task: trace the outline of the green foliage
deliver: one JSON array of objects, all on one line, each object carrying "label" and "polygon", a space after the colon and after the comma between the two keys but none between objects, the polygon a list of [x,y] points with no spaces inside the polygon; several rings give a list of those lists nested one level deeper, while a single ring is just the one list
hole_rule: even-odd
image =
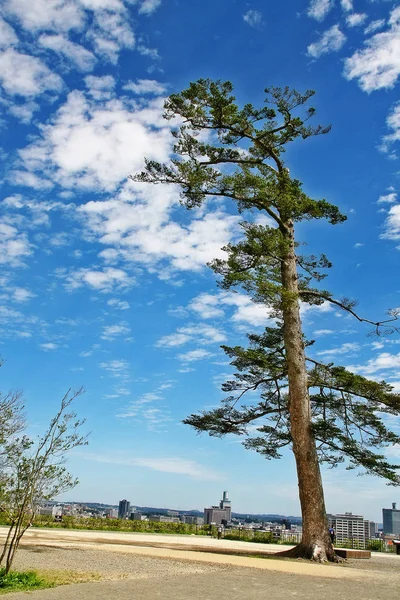
[{"label": "green foliage", "polygon": [[379,552],[383,552],[384,550],[383,544],[384,544],[383,540],[377,539],[370,539],[367,545],[367,549],[372,551]]},{"label": "green foliage", "polygon": [[0,570],[0,594],[7,592],[22,591],[29,591],[37,589],[41,589],[47,587],[52,587],[52,585],[47,582],[34,571],[21,572],[15,571],[9,571],[7,574],[4,568]]},{"label": "green foliage", "polygon": [[88,530],[103,531],[143,532],[150,533],[191,534],[203,535],[207,535],[208,529],[193,524],[143,521],[115,519],[108,519],[88,517],[72,517],[64,516],[61,522],[55,522],[51,516],[43,515],[37,515],[33,526],[38,527]]},{"label": "green foliage", "polygon": [[[183,124],[174,133],[175,141],[174,152],[176,156],[168,166],[152,161],[146,161],[146,171],[131,177],[136,181],[156,183],[172,183],[180,185],[182,202],[189,208],[199,206],[207,196],[220,196],[236,200],[240,210],[255,209],[264,210],[280,224],[289,219],[296,221],[324,218],[335,224],[346,219],[336,207],[323,200],[313,200],[304,193],[299,181],[290,177],[282,158],[287,144],[316,135],[327,133],[330,128],[321,126],[311,127],[306,122],[316,113],[313,107],[304,108],[303,115],[295,113],[307,104],[315,92],[309,91],[302,94],[288,88],[266,88],[265,106],[259,109],[248,103],[241,110],[236,103],[231,83],[201,79],[179,94],[172,94],[165,104],[165,115],[167,119],[179,118]],[[199,131],[212,131],[215,135],[215,143],[209,144],[199,137]]]},{"label": "green foliage", "polygon": [[[400,415],[400,395],[393,393],[390,384],[368,380],[343,368],[311,361],[308,376],[311,410],[311,422],[320,460],[332,467],[347,461],[347,469],[363,468],[367,472],[384,478],[391,484],[399,484],[398,465],[390,463],[379,450],[400,442],[400,436],[389,429],[384,420],[385,415]],[[244,436],[243,446],[258,452],[268,459],[280,457],[282,449],[292,443],[289,417],[288,394],[288,378],[282,327],[267,327],[262,335],[250,334],[248,348],[223,346],[235,369],[234,378],[223,384],[223,390],[229,394],[216,409],[191,415],[183,421],[199,431],[205,431],[214,436],[221,436],[227,433]],[[259,396],[249,405],[239,403],[245,394],[256,390]],[[254,433],[254,424],[258,425]]]},{"label": "green foliage", "polygon": [[[265,532],[249,530],[244,529],[240,531],[236,530],[228,530],[224,535],[224,539],[239,541],[245,541],[249,542],[270,544],[275,543],[284,543],[279,540],[275,538],[272,532]],[[292,546],[293,541],[290,542]]]}]

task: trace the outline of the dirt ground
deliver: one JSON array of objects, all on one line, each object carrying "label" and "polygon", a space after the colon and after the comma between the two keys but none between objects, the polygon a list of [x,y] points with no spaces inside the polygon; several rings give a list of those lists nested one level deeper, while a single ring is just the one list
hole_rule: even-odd
[{"label": "dirt ground", "polygon": [[[115,538],[113,534],[101,534],[101,541],[95,532],[66,532],[58,530],[31,530],[16,558],[15,569],[61,569],[100,574],[102,581],[72,585],[29,593],[32,600],[126,600],[151,600],[161,598],[165,600],[269,600],[282,600],[293,597],[300,600],[324,596],[342,600],[385,600],[397,596],[400,588],[400,556],[373,554],[371,560],[352,560],[340,565],[319,565],[299,560],[295,561],[215,554],[165,547],[166,542],[165,536],[152,537],[152,546],[139,546],[147,541],[134,535],[132,540],[124,536],[122,541]],[[27,600],[27,594],[19,592],[6,595],[11,600]],[[178,539],[179,547],[193,548],[193,542],[182,545],[182,539]],[[159,543],[164,547],[156,547],[158,538],[162,538]],[[173,546],[173,542],[169,539],[168,546]],[[209,539],[207,543],[219,543]]]}]

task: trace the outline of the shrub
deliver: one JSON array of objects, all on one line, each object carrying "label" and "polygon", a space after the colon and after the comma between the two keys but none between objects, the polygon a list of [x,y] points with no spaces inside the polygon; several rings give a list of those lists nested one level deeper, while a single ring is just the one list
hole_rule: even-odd
[{"label": "shrub", "polygon": [[0,590],[4,590],[10,591],[39,589],[45,587],[50,587],[48,583],[43,579],[38,576],[36,572],[32,571],[23,572],[13,571],[9,571],[7,575],[4,568],[0,570]]},{"label": "shrub", "polygon": [[383,541],[379,539],[372,539],[368,541],[367,549],[372,551],[381,552],[383,551]]}]

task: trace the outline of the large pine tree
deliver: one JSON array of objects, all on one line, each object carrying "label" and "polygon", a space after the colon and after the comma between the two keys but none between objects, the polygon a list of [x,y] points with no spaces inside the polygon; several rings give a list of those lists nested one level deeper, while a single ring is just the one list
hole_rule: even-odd
[{"label": "large pine tree", "polygon": [[[346,220],[337,207],[323,200],[314,200],[303,191],[301,183],[290,175],[283,157],[287,145],[296,140],[327,133],[330,128],[312,127],[307,123],[315,111],[306,105],[314,92],[299,93],[288,88],[267,88],[265,104],[261,109],[248,104],[239,109],[232,94],[233,88],[230,82],[199,80],[181,93],[170,96],[165,103],[165,118],[170,119],[180,118],[181,126],[172,132],[175,138],[174,155],[169,165],[147,160],[144,172],[131,177],[136,181],[174,184],[180,186],[182,202],[189,208],[199,206],[208,196],[235,200],[239,211],[260,211],[267,214],[273,226],[242,222],[243,236],[240,242],[226,247],[226,260],[215,260],[211,266],[220,276],[220,285],[226,289],[242,287],[254,301],[263,305],[276,323],[261,335],[249,335],[249,347],[224,347],[236,370],[234,378],[222,387],[228,394],[217,409],[189,416],[184,422],[199,430],[214,435],[236,434],[244,437],[244,445],[269,458],[279,458],[282,447],[291,446],[296,461],[303,526],[302,542],[287,554],[323,561],[336,559],[328,531],[324,498],[319,462],[335,465],[346,460],[350,468],[362,467],[368,472],[385,478],[395,485],[400,483],[396,465],[391,464],[379,450],[390,444],[400,443],[400,438],[385,425],[385,414],[398,415],[400,411],[400,396],[392,393],[390,385],[371,381],[342,367],[315,361],[305,354],[310,343],[304,338],[300,316],[300,302],[312,304],[332,302],[358,319],[372,324],[378,333],[392,327],[396,314],[379,324],[363,319],[355,313],[354,304],[347,300],[338,300],[318,285],[330,263],[323,254],[319,257],[302,255],[295,237],[295,224],[305,220],[326,219],[334,225]],[[257,391],[249,405],[244,404],[245,393]],[[247,432],[250,424],[256,424],[257,434]]]}]

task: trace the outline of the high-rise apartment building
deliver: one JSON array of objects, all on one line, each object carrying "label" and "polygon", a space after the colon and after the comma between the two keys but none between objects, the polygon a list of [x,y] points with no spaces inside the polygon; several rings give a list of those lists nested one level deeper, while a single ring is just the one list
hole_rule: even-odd
[{"label": "high-rise apartment building", "polygon": [[396,503],[392,503],[392,509],[382,509],[383,517],[383,530],[384,534],[391,534],[396,536],[400,536],[400,511],[397,507]]},{"label": "high-rise apartment building", "polygon": [[207,508],[204,509],[204,524],[225,524],[231,520],[231,502],[228,498],[228,492],[224,490],[222,499],[218,505]]},{"label": "high-rise apartment building", "polygon": [[327,515],[329,527],[333,527],[335,531],[336,542],[341,543],[341,542],[350,543],[361,548],[365,548],[367,545],[370,539],[375,537],[375,532],[376,526],[374,522],[365,519],[360,515],[354,515],[350,512],[343,513],[345,514]]},{"label": "high-rise apartment building", "polygon": [[130,513],[130,502],[125,499],[124,499],[119,502],[118,518],[121,519],[126,519],[129,517]]}]

